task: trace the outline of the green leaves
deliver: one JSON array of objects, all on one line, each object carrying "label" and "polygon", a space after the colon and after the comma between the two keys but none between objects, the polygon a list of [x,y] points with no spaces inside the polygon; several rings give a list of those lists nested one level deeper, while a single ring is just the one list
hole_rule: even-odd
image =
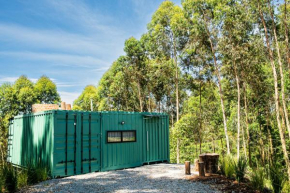
[{"label": "green leaves", "polygon": [[34,90],[37,100],[38,103],[51,104],[55,104],[61,102],[59,94],[58,94],[56,85],[47,77],[45,76],[41,76],[43,77],[39,78],[34,87]]}]

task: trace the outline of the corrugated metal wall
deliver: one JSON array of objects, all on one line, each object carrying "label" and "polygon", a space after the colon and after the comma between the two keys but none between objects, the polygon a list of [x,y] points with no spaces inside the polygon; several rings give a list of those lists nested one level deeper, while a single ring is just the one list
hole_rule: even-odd
[{"label": "corrugated metal wall", "polygon": [[[102,115],[102,163],[101,161],[102,167],[102,171],[117,169],[139,166],[143,164],[142,149],[143,149],[142,140],[142,114],[138,113],[114,112],[103,112]],[[121,131],[123,130],[128,131],[132,130],[136,130],[136,142],[112,143],[107,143],[107,131]],[[124,122],[124,124],[121,123]]]},{"label": "corrugated metal wall", "polygon": [[169,161],[169,129],[168,116],[164,115],[157,116],[159,115],[154,116],[148,115],[150,116],[144,116],[144,131],[143,129],[144,136],[144,140],[145,142],[143,143],[145,147],[145,162],[167,161]]},{"label": "corrugated metal wall", "polygon": [[[93,112],[56,110],[28,115],[18,116],[11,121],[9,131],[8,161],[16,165],[25,166],[29,161],[37,162],[40,160],[49,167],[53,177],[60,176],[66,176],[97,171],[102,171],[126,168],[139,166],[145,163],[161,161],[169,161],[169,131],[168,116],[164,114],[117,112]],[[136,131],[136,141],[132,142],[112,143],[107,142],[107,131]]]},{"label": "corrugated metal wall", "polygon": [[54,167],[53,176],[68,176],[78,174],[91,172],[100,170],[100,113],[96,112],[92,112],[64,111],[57,111],[54,122],[55,123],[54,136],[55,143],[54,148]]},{"label": "corrugated metal wall", "polygon": [[12,163],[17,165],[26,166],[29,164],[35,164],[38,162],[45,164],[51,169],[53,156],[52,157],[53,147],[53,141],[52,137],[53,129],[53,112],[47,112],[45,113],[37,113],[33,115],[23,115],[15,117],[13,121],[11,122],[9,130],[9,145],[8,160]]}]

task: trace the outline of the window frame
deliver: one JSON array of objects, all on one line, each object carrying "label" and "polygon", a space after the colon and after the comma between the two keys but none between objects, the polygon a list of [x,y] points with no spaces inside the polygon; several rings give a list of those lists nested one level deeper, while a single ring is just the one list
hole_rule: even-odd
[{"label": "window frame", "polygon": [[[126,143],[137,142],[137,134],[136,130],[109,130],[105,133],[107,134],[106,138],[106,142],[110,144],[113,143],[111,144],[118,143]],[[108,136],[109,132],[121,132],[121,141],[111,142],[110,143],[109,138]],[[123,141],[123,132],[133,132],[135,137],[135,140],[133,141]]]}]

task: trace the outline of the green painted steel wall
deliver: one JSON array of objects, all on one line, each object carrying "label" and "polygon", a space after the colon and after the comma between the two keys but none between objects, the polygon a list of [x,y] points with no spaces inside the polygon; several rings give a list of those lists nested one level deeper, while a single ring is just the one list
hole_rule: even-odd
[{"label": "green painted steel wall", "polygon": [[[141,113],[112,112],[103,112],[102,115],[102,163],[101,161],[102,167],[102,171],[132,167],[139,166],[143,164],[143,158],[142,151],[143,147],[142,138],[142,123],[143,117]],[[107,131],[120,131],[123,130],[136,130],[136,142],[109,143],[107,143]],[[124,121],[124,125],[120,123]]]},{"label": "green painted steel wall", "polygon": [[100,126],[100,113],[96,112],[63,111],[56,111],[55,115],[56,114],[54,122],[54,141],[55,141],[53,157],[54,157],[53,172],[53,176],[67,176],[84,173],[87,173],[100,170],[100,133],[101,135]]},{"label": "green painted steel wall", "polygon": [[169,128],[169,123],[168,116],[166,115],[162,115],[158,116],[150,116],[144,117],[144,127],[143,131],[144,139],[145,153],[144,158],[145,156],[145,162],[168,161],[169,161]]},{"label": "green painted steel wall", "polygon": [[[35,162],[40,160],[48,166],[53,177],[62,176],[69,176],[77,174],[126,168],[139,166],[145,163],[161,161],[169,161],[169,129],[168,116],[164,114],[152,113],[109,112],[94,112],[54,110],[28,115],[17,116],[10,124],[9,132],[8,161],[16,165],[25,166],[31,158]],[[111,143],[107,143],[107,131],[120,131],[123,130],[136,130],[136,142]]]},{"label": "green painted steel wall", "polygon": [[16,165],[25,166],[29,164],[35,164],[39,162],[46,165],[50,170],[52,169],[53,157],[52,155],[53,151],[53,119],[54,117],[52,112],[46,112],[42,113],[38,113],[31,115],[26,115],[16,116],[10,124],[9,136],[8,161]]}]

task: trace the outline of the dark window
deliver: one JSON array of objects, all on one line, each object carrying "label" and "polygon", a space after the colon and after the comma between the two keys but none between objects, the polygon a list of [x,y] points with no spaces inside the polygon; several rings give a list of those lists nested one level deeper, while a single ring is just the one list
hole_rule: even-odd
[{"label": "dark window", "polygon": [[136,131],[123,131],[122,134],[122,141],[125,142],[135,142],[136,140]]},{"label": "dark window", "polygon": [[109,132],[108,133],[108,137],[107,139],[108,143],[112,143],[121,142],[122,138],[121,140],[121,135],[122,135],[120,131],[113,131],[115,132],[111,131]]},{"label": "dark window", "polygon": [[130,142],[136,142],[136,130],[129,130],[125,131],[107,131],[107,142],[109,143],[113,143]]}]

